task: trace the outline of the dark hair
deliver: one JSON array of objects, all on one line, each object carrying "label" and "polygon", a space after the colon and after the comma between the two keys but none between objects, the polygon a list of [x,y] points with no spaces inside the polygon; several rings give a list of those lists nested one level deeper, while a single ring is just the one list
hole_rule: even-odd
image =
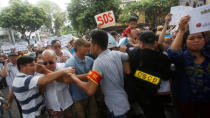
[{"label": "dark hair", "polygon": [[34,58],[30,56],[24,56],[20,57],[17,61],[17,65],[19,71],[20,70],[20,66],[23,65],[25,65],[33,62],[34,60]]},{"label": "dark hair", "polygon": [[40,53],[41,55],[43,51],[42,50],[38,50],[36,53],[36,59]]},{"label": "dark hair", "polygon": [[113,31],[110,33],[113,37],[118,35],[119,34],[115,31]]},{"label": "dark hair", "polygon": [[58,41],[61,45],[61,42],[58,40],[54,40],[51,42],[51,46],[52,45]]},{"label": "dark hair", "polygon": [[90,35],[92,39],[92,41],[91,39],[92,43],[99,45],[102,50],[106,50],[108,45],[108,36],[106,32],[102,30],[93,30]]},{"label": "dark hair", "polygon": [[85,40],[81,39],[79,39],[75,41],[74,46],[75,51],[77,51],[77,47],[80,46],[90,46],[89,42]]},{"label": "dark hair", "polygon": [[133,22],[137,22],[138,20],[138,18],[134,16],[131,16],[128,21],[128,23]]}]

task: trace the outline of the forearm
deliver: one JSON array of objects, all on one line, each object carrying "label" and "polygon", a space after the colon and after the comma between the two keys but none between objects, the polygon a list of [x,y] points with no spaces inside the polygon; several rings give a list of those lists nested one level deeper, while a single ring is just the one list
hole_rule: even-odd
[{"label": "forearm", "polygon": [[184,33],[183,31],[179,31],[175,39],[172,43],[171,45],[171,49],[176,50],[177,51],[181,49],[183,43],[183,39]]},{"label": "forearm", "polygon": [[81,80],[86,80],[88,75],[88,73],[84,74],[76,75],[78,79],[79,78]]},{"label": "forearm", "polygon": [[7,76],[8,66],[9,65],[4,65],[4,67],[1,73],[1,77],[5,78]]},{"label": "forearm", "polygon": [[13,92],[13,90],[11,90],[9,95],[8,96],[8,103],[12,103],[14,98],[15,98],[15,96]]},{"label": "forearm", "polygon": [[40,78],[39,78],[38,82],[38,86],[41,87],[46,85],[57,79],[63,75],[64,74],[64,70],[62,70],[55,72],[51,72]]},{"label": "forearm", "polygon": [[88,82],[84,82],[80,80],[80,79],[75,76],[76,77],[72,77],[73,81],[82,89],[90,96],[94,94],[96,91],[97,85],[91,81],[89,79]]},{"label": "forearm", "polygon": [[165,36],[167,29],[168,25],[169,24],[165,23],[164,27],[159,37],[158,42],[159,45],[162,45],[164,41]]}]

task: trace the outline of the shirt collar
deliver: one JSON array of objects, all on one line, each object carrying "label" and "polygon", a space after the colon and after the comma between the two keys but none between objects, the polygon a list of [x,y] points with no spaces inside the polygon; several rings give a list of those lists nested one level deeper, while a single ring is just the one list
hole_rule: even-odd
[{"label": "shirt collar", "polygon": [[84,57],[85,61],[83,62],[76,54],[76,52],[73,56],[75,57],[76,61],[78,61],[80,63],[85,63],[86,59]]}]

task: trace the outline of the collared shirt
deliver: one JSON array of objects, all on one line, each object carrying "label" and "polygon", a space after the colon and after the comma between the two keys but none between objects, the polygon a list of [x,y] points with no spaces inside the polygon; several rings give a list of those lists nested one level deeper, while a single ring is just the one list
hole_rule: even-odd
[{"label": "collared shirt", "polygon": [[19,72],[17,68],[17,65],[15,65],[10,62],[8,64],[8,70],[6,78],[7,85],[8,85],[10,89],[12,88],[12,84],[14,79],[15,78],[17,73]]},{"label": "collared shirt", "polygon": [[178,99],[182,102],[185,103],[190,101],[197,102],[210,102],[210,69],[209,71],[210,65],[210,59],[208,56],[210,55],[205,55],[205,53],[203,53],[205,57],[205,60],[200,64],[199,65],[194,63],[194,61],[196,57],[187,50],[181,51],[183,50],[176,51],[169,48],[168,50],[169,58],[174,62],[176,70],[175,71],[175,76],[172,84],[172,88],[173,92]]},{"label": "collared shirt", "polygon": [[94,62],[92,71],[93,70],[101,74],[102,78],[100,82],[101,88],[104,94],[106,106],[108,107],[109,111],[114,113],[115,116],[119,116],[125,114],[130,108],[129,101],[128,103],[128,98],[127,94],[124,89],[124,85],[123,68],[122,61],[127,61],[128,59],[128,55],[127,53],[123,53],[116,51],[105,50],[100,54]]},{"label": "collared shirt", "polygon": [[[64,110],[71,106],[73,103],[72,97],[71,96],[69,92],[69,86],[68,84],[54,81],[53,82],[47,85],[46,88],[45,95],[46,101],[46,105],[47,109],[50,109],[54,111],[59,111]],[[56,65],[56,69],[55,71],[62,69],[63,69],[64,65],[64,63],[57,63]]]},{"label": "collared shirt", "polygon": [[15,94],[16,98],[20,104],[21,105],[23,118],[34,118],[37,116],[39,116],[41,111],[45,105],[44,99],[42,94],[41,94],[37,85],[39,78],[43,75],[27,75],[23,73],[18,73],[13,82],[12,89],[13,87],[14,96]]},{"label": "collared shirt", "polygon": [[[74,67],[76,71],[76,74],[85,74],[89,72],[92,68],[93,63],[93,59],[87,56],[85,56],[85,58],[84,63],[75,53],[72,58],[68,59],[65,65],[65,67]],[[88,95],[84,92],[86,91],[84,91],[74,83],[71,83],[70,86],[70,91],[72,95],[73,100],[75,101],[79,101],[88,97]]]}]

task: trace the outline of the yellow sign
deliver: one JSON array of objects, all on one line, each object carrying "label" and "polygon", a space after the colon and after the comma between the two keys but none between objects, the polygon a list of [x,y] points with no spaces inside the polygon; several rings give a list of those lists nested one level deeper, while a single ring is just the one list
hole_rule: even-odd
[{"label": "yellow sign", "polygon": [[152,75],[145,73],[139,70],[136,71],[134,76],[145,81],[149,82],[153,84],[158,85],[160,81],[160,78],[158,77],[156,77]]}]

